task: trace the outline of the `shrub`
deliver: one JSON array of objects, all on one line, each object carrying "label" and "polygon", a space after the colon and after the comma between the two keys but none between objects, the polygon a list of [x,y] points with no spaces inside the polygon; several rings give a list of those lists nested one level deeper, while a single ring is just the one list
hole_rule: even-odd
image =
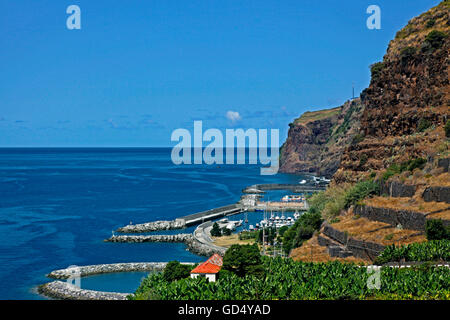
[{"label": "shrub", "polygon": [[216,237],[220,237],[222,234],[222,233],[219,226],[217,222],[216,221],[213,225],[213,226],[210,232],[211,235]]},{"label": "shrub", "polygon": [[367,163],[368,159],[367,155],[365,154],[364,154],[360,157],[359,166],[363,166]]},{"label": "shrub", "polygon": [[363,181],[359,182],[354,186],[346,193],[345,200],[345,208],[349,208],[351,205],[355,205],[361,200],[369,196],[379,194],[380,190],[379,184],[371,180],[369,181]]},{"label": "shrub", "polygon": [[431,53],[440,48],[444,43],[445,37],[446,39],[446,34],[443,32],[435,30],[433,30],[426,36],[422,49],[425,52],[429,52]]},{"label": "shrub", "polygon": [[379,78],[384,67],[384,63],[382,62],[379,62],[375,63],[370,66],[371,74],[371,81],[377,81]]},{"label": "shrub", "polygon": [[431,126],[431,122],[428,120],[424,118],[421,118],[419,121],[418,126],[417,128],[418,132],[422,132],[429,128]]},{"label": "shrub", "polygon": [[229,228],[225,227],[223,228],[222,229],[222,235],[226,236],[230,236],[232,233],[232,232]]},{"label": "shrub", "polygon": [[322,217],[319,211],[312,205],[309,210],[305,213],[299,217],[292,227],[285,231],[283,237],[283,248],[286,253],[289,253],[291,249],[301,246],[304,241],[312,237],[315,230],[319,230],[321,225],[323,221]]},{"label": "shrub", "polygon": [[375,263],[379,265],[391,262],[400,262],[401,260],[422,262],[442,260],[447,261],[450,259],[450,241],[446,240],[434,240],[425,242],[415,243],[399,246],[391,245],[386,247],[380,255],[376,258]]},{"label": "shrub", "polygon": [[223,259],[223,264],[222,269],[233,273],[240,277],[248,276],[252,276],[261,277],[264,273],[261,257],[257,244],[251,245],[239,245],[235,244],[230,247],[226,252]]},{"label": "shrub", "polygon": [[447,120],[446,124],[445,125],[445,133],[446,137],[450,137],[450,120]]},{"label": "shrub", "polygon": [[388,167],[383,175],[383,180],[387,180],[392,176],[399,174],[406,171],[413,171],[417,168],[422,169],[425,165],[427,161],[423,158],[418,158],[414,159],[411,159],[407,161],[400,164],[393,164]]},{"label": "shrub", "polygon": [[426,28],[430,28],[434,26],[435,22],[435,19],[432,18],[430,19],[426,22]]},{"label": "shrub", "polygon": [[430,240],[450,240],[450,230],[444,226],[442,220],[440,219],[431,219],[426,221],[426,225],[425,230],[427,239]]},{"label": "shrub", "polygon": [[190,276],[191,266],[182,264],[178,261],[174,260],[176,261],[170,261],[165,267],[163,271],[163,276],[166,281],[170,282],[186,278]]},{"label": "shrub", "polygon": [[405,64],[411,60],[414,56],[416,53],[416,48],[414,47],[405,47],[401,49],[400,54],[400,58],[402,63]]}]

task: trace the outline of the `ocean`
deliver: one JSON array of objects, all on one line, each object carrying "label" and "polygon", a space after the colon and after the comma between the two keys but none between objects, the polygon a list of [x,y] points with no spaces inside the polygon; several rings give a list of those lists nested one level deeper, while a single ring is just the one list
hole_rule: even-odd
[{"label": "ocean", "polygon": [[[305,177],[278,173],[272,176],[260,176],[260,165],[174,165],[170,158],[171,148],[2,148],[0,152],[0,299],[45,299],[34,292],[36,286],[50,281],[45,275],[53,270],[75,265],[82,265],[123,262],[154,262],[176,260],[187,262],[198,262],[206,259],[186,251],[185,244],[161,243],[144,243],[138,244],[106,243],[102,241],[111,236],[112,231],[131,222],[135,224],[157,220],[166,220],[236,202],[246,186],[258,183],[297,183]],[[80,287],[95,290],[130,292],[136,289],[145,273],[101,275],[82,278]],[[261,219],[260,214],[254,213],[250,219],[257,221]],[[175,232],[191,232],[195,227],[191,228]],[[280,197],[280,193],[271,196]]]}]

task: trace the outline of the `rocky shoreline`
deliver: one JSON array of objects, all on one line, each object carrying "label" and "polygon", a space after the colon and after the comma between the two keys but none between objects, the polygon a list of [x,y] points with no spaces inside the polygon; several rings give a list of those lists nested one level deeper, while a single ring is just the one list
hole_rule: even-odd
[{"label": "rocky shoreline", "polygon": [[81,289],[67,282],[59,281],[52,281],[54,282],[47,283],[38,287],[38,292],[43,295],[51,298],[67,300],[127,300],[127,296],[131,293],[106,292],[90,290]]},{"label": "rocky shoreline", "polygon": [[177,219],[175,220],[163,220],[145,223],[135,225],[131,224],[127,225],[116,230],[117,232],[124,233],[140,233],[156,231],[182,229],[186,227],[185,221],[181,219]]}]

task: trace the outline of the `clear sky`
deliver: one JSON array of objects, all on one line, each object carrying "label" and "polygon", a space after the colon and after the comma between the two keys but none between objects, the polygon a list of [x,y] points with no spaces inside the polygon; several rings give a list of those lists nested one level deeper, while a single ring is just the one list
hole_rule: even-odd
[{"label": "clear sky", "polygon": [[[382,59],[390,39],[413,17],[438,4],[439,0],[304,0],[289,1],[279,0],[234,1],[224,0],[132,0],[114,1],[92,0],[79,1],[71,0],[0,0],[0,146],[174,146],[169,137],[175,128],[192,129],[194,120],[203,120],[203,128],[280,128],[280,144],[285,140],[289,123],[305,111],[337,106],[351,97],[353,81],[358,95],[369,83],[369,65]],[[81,30],[68,30],[66,26],[66,8],[73,3],[81,8]],[[366,8],[373,3],[381,8],[381,30],[368,30]]]}]

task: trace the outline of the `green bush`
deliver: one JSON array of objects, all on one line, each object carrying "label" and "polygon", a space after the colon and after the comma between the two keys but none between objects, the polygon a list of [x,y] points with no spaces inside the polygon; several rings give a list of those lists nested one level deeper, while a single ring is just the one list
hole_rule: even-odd
[{"label": "green bush", "polygon": [[232,233],[232,232],[229,228],[225,227],[223,228],[222,229],[222,235],[226,236],[230,236]]},{"label": "green bush", "polygon": [[425,165],[427,161],[423,158],[417,158],[415,159],[411,159],[407,161],[400,164],[393,164],[388,167],[383,175],[383,180],[386,181],[392,176],[399,174],[405,171],[413,171],[417,168],[422,169]]},{"label": "green bush", "polygon": [[433,53],[435,50],[441,48],[445,41],[446,35],[444,32],[433,30],[426,37],[421,51]]},{"label": "green bush", "polygon": [[425,230],[427,239],[430,240],[450,240],[450,231],[448,227],[446,228],[443,223],[441,219],[430,219],[426,221],[426,225]]},{"label": "green bush", "polygon": [[216,237],[220,237],[222,234],[221,230],[217,222],[216,221],[213,225],[213,226],[210,232],[211,235]]},{"label": "green bush", "polygon": [[300,216],[294,224],[288,230],[284,232],[283,239],[283,250],[287,253],[289,253],[291,249],[301,246],[304,241],[312,237],[315,230],[319,230],[321,225],[323,221],[322,217],[320,213],[316,208],[312,206],[309,211]]},{"label": "green bush", "polygon": [[432,18],[430,19],[426,22],[426,28],[430,28],[434,26],[435,22],[435,19]]},{"label": "green bush", "polygon": [[163,276],[165,280],[169,282],[178,280],[189,277],[190,275],[190,271],[192,270],[192,266],[188,265],[181,264],[179,261],[170,261],[165,267],[163,272]]},{"label": "green bush", "polygon": [[363,154],[360,158],[359,165],[360,167],[365,165],[367,163],[368,159],[367,155],[365,154]]},{"label": "green bush", "polygon": [[430,121],[424,118],[421,118],[419,121],[418,126],[417,128],[418,132],[422,132],[429,128],[432,125]]},{"label": "green bush", "polygon": [[412,59],[416,53],[416,48],[414,47],[405,47],[401,49],[400,54],[400,58],[402,63],[405,64],[411,60],[413,60]]},{"label": "green bush", "polygon": [[445,133],[446,137],[450,137],[450,120],[447,120],[446,124],[445,125]]},{"label": "green bush", "polygon": [[365,198],[372,195],[378,195],[380,191],[379,184],[371,180],[367,181],[363,181],[359,182],[347,191],[345,198],[345,208],[349,208],[352,205],[356,205],[360,201]]},{"label": "green bush", "polygon": [[400,262],[402,259],[406,262],[414,261],[419,262],[436,261],[441,260],[446,261],[450,260],[450,240],[442,240],[434,241],[430,241],[399,246],[392,245],[385,248],[381,254],[375,259],[375,264],[381,265],[390,262]]},{"label": "green bush", "polygon": [[375,63],[370,66],[371,74],[371,81],[377,81],[379,78],[383,69],[384,69],[384,62],[379,62]]},{"label": "green bush", "polygon": [[261,255],[257,245],[236,245],[231,246],[225,253],[223,260],[223,264],[222,269],[231,272],[240,277],[249,276],[255,276],[259,277],[264,274],[264,270],[262,264]]}]

